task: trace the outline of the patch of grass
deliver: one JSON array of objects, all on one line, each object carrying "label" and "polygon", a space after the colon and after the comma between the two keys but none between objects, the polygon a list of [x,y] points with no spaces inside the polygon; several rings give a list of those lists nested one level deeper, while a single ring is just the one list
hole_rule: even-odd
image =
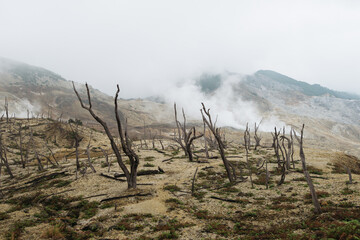
[{"label": "patch of grass", "polygon": [[71,184],[72,181],[68,180],[64,180],[58,179],[57,180],[53,180],[51,183],[50,182],[48,186],[50,187],[55,186],[53,187],[59,188],[67,186],[70,184]]},{"label": "patch of grass", "polygon": [[183,205],[184,203],[181,201],[175,198],[170,198],[164,201],[167,203],[171,203],[179,205]]},{"label": "patch of grass", "polygon": [[109,208],[114,207],[114,204],[112,203],[103,203],[102,205],[101,203],[100,209],[105,209]]},{"label": "patch of grass", "polygon": [[5,234],[5,238],[8,239],[14,240],[16,239],[20,239],[21,235],[24,231],[25,228],[28,227],[36,225],[36,223],[32,220],[21,220],[19,221],[15,221],[17,222],[13,223]]},{"label": "patch of grass", "polygon": [[308,172],[312,174],[321,175],[323,175],[323,170],[319,168],[309,165],[307,167]]},{"label": "patch of grass", "polygon": [[0,212],[0,221],[2,221],[10,218],[10,217],[7,213],[3,212]]},{"label": "patch of grass", "polygon": [[144,158],[145,163],[146,162],[150,162],[155,160],[155,157],[153,156],[148,156]]},{"label": "patch of grass", "polygon": [[341,189],[341,194],[344,195],[350,195],[356,192],[356,191],[353,190],[347,187],[345,188],[342,190]]},{"label": "patch of grass", "polygon": [[[317,197],[320,198],[325,198],[330,196],[330,193],[329,193],[325,191],[316,191]],[[305,195],[305,199],[312,199],[312,198],[310,193],[308,193]]]},{"label": "patch of grass", "polygon": [[204,230],[207,232],[209,232],[217,234],[222,236],[225,237],[229,236],[231,232],[231,230],[227,224],[219,222],[210,222],[210,223],[206,225]]},{"label": "patch of grass", "polygon": [[178,186],[174,185],[168,185],[164,187],[164,190],[167,190],[171,192],[176,192],[181,190]]},{"label": "patch of grass", "polygon": [[360,237],[360,222],[357,220],[353,220],[349,222],[337,223],[335,223],[331,224],[328,229],[325,230],[325,234],[333,239],[359,239]]},{"label": "patch of grass", "polygon": [[82,217],[86,219],[88,219],[96,215],[96,214],[98,210],[99,202],[93,201],[94,202],[90,202],[86,200],[82,200],[77,206],[83,214]]},{"label": "patch of grass", "polygon": [[42,235],[42,238],[51,239],[57,240],[64,239],[65,236],[63,235],[62,230],[58,225],[54,225],[46,229],[45,230]]},{"label": "patch of grass", "polygon": [[194,213],[194,215],[199,219],[208,219],[210,217],[209,214],[208,210],[200,210]]},{"label": "patch of grass", "polygon": [[145,165],[144,163],[144,167],[155,167],[155,165],[150,163],[146,163]]},{"label": "patch of grass", "polygon": [[179,237],[179,235],[174,231],[166,231],[168,232],[164,232],[159,235],[157,239],[161,240],[170,239],[178,239]]}]

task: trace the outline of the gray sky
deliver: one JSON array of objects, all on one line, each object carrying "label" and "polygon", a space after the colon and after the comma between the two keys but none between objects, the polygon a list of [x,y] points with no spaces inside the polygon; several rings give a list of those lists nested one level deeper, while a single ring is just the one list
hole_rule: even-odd
[{"label": "gray sky", "polygon": [[49,69],[68,79],[83,82],[87,81],[96,88],[113,95],[115,91],[115,84],[119,83],[122,89],[122,97],[138,97],[151,95],[165,90],[175,82],[196,76],[204,72],[229,71],[250,74],[260,69],[270,69],[302,81],[317,83],[334,89],[360,93],[360,1],[333,1],[329,0],[317,1],[254,1],[201,0],[193,1],[148,0],[140,1],[112,1],[22,0],[0,0],[0,56],[9,58]]}]

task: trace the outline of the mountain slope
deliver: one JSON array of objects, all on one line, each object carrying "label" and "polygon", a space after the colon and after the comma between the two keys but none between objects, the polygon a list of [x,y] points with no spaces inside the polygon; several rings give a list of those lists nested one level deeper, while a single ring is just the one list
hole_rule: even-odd
[{"label": "mountain slope", "polygon": [[[65,119],[72,118],[77,118],[90,123],[95,123],[90,115],[86,110],[82,109],[73,91],[71,82],[56,74],[43,68],[33,66],[2,58],[0,58],[0,95],[8,97],[9,105],[9,113],[19,117],[26,117],[29,110],[29,116],[40,116],[56,118],[60,116]],[[124,119],[125,115],[129,120],[129,125],[142,125],[145,119],[148,124],[157,122],[156,118],[151,116],[148,111],[147,105],[151,104],[153,108],[159,108],[163,110],[162,104],[155,103],[141,100],[129,100],[119,99],[120,118]],[[101,116],[109,122],[110,126],[115,126],[114,108],[113,97],[107,95],[89,86],[92,98],[93,108]],[[75,84],[84,101],[87,102],[86,92],[83,84]],[[4,111],[4,98],[0,98],[0,113]]]}]

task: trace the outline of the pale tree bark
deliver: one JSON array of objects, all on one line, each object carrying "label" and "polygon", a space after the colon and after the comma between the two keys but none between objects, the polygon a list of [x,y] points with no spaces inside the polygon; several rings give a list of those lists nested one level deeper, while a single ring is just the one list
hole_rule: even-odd
[{"label": "pale tree bark", "polygon": [[230,182],[230,183],[234,183],[236,180],[236,176],[234,168],[231,164],[227,159],[225,155],[224,147],[224,143],[223,143],[221,138],[220,129],[216,127],[216,123],[213,123],[212,120],[210,113],[210,109],[206,109],[204,104],[202,102],[202,107],[201,112],[203,119],[203,120],[206,124],[214,136],[218,144],[219,152],[226,170],[227,176]]},{"label": "pale tree bark", "polygon": [[179,144],[184,151],[186,156],[188,157],[190,162],[194,161],[193,160],[193,154],[191,146],[194,140],[195,140],[202,137],[204,135],[202,134],[196,136],[196,132],[195,127],[193,127],[188,131],[187,132],[186,125],[186,116],[184,111],[182,108],[183,120],[183,124],[180,123],[177,118],[177,114],[176,103],[174,103],[175,120],[178,132],[178,137],[177,139],[174,135],[174,140]]},{"label": "pale tree bark", "polygon": [[6,147],[2,142],[2,134],[0,134],[0,159],[3,165],[5,166],[10,177],[10,178],[14,178],[13,174],[9,165],[6,152]]},{"label": "pale tree bark", "polygon": [[89,142],[87,146],[86,152],[87,154],[87,158],[89,167],[92,169],[93,173],[96,173],[96,171],[91,162],[90,153],[90,146],[92,134],[92,131],[90,131]]},{"label": "pale tree bark", "polygon": [[4,105],[6,117],[6,122],[9,123],[9,118],[8,105],[8,101],[6,96],[5,98],[5,104]]},{"label": "pale tree bark", "polygon": [[300,157],[302,164],[303,171],[310,190],[311,195],[313,204],[315,209],[315,213],[318,214],[322,213],[321,209],[318,199],[316,191],[309,173],[307,170],[306,162],[303,147],[303,134],[305,125],[303,124],[300,137],[297,136],[295,131],[293,129],[294,136],[297,140],[299,144],[300,152]]},{"label": "pale tree bark", "polygon": [[250,130],[247,123],[246,128],[246,129],[244,133],[244,143],[246,154],[246,159],[249,175],[250,180],[252,188],[254,188],[253,182],[252,179],[252,173],[251,166],[248,155],[249,157],[250,141]]},{"label": "pale tree bark", "polygon": [[100,148],[103,153],[105,157],[106,162],[108,166],[108,172],[110,172],[111,163],[109,162],[108,155],[107,151],[106,151],[102,148],[100,146]]},{"label": "pale tree bark", "polygon": [[255,125],[254,132],[255,146],[255,150],[257,150],[257,147],[261,146],[260,143],[260,142],[262,138],[262,137],[258,135],[258,130],[260,125],[262,121],[259,121],[261,122],[257,125],[255,121]]},{"label": "pale tree bark", "polygon": [[117,161],[125,176],[128,184],[128,188],[137,188],[137,170],[139,163],[139,159],[136,153],[132,150],[131,143],[128,137],[127,131],[123,132],[122,125],[119,115],[118,110],[118,105],[117,101],[118,99],[118,95],[120,91],[119,85],[117,85],[117,91],[115,97],[114,103],[115,107],[115,115],[122,149],[127,157],[129,158],[130,164],[130,171],[125,165],[120,154],[120,150],[117,145],[108,127],[106,122],[102,120],[99,116],[96,115],[92,109],[92,105],[89,87],[86,83],[86,87],[89,106],[85,106],[80,96],[75,87],[74,82],[73,83],[73,87],[74,91],[77,96],[82,108],[86,109],[92,116],[103,128],[110,141],[111,146],[115,154]]}]

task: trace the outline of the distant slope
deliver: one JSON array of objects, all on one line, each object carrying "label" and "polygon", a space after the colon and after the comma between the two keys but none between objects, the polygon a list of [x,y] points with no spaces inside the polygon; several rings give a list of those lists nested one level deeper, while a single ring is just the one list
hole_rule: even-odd
[{"label": "distant slope", "polygon": [[[71,82],[65,79],[59,75],[43,68],[29,65],[0,57],[0,95],[5,97],[0,98],[0,113],[4,111],[4,100],[6,95],[9,101],[9,113],[19,117],[26,117],[29,110],[31,116],[42,116],[46,117],[49,115],[55,119],[61,116],[65,119],[72,118],[77,118],[90,123],[97,125],[87,111],[82,109],[73,91]],[[150,104],[152,109],[163,108],[162,104],[140,100],[129,100],[119,99],[120,116],[122,119],[129,118],[129,124],[134,126],[143,125],[144,120],[148,124],[158,122],[158,119],[150,114],[148,108]],[[115,126],[114,108],[113,97],[107,95],[89,86],[92,98],[93,109],[108,122],[111,126]],[[84,85],[76,83],[76,86],[84,101],[88,102]]]},{"label": "distant slope", "polygon": [[299,81],[298,81],[287,76],[281,74],[274,71],[268,70],[258,70],[254,75],[255,77],[259,77],[264,76],[285,85],[292,86],[299,89],[302,93],[308,96],[320,96],[328,94],[335,97],[345,99],[354,100],[360,100],[360,96],[359,95],[336,91],[331,90],[318,84],[315,84],[311,85],[305,82]]}]

